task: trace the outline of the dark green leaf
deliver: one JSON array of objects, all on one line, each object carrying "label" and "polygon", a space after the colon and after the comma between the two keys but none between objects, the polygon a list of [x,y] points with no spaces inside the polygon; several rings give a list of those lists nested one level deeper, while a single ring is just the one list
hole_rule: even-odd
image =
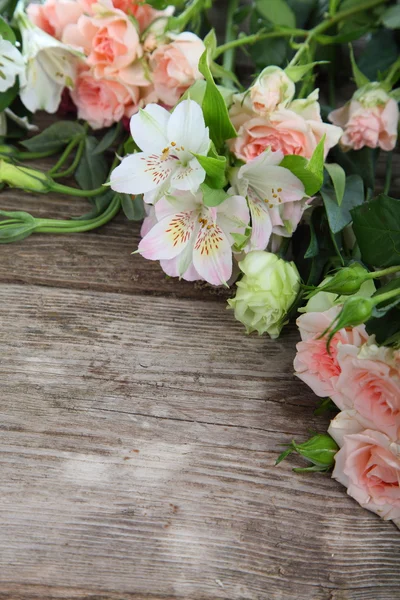
[{"label": "dark green leaf", "polygon": [[49,126],[49,127],[39,134],[20,143],[31,152],[40,152],[53,150],[55,151],[60,150],[70,142],[74,138],[85,135],[85,130],[80,123],[68,121],[58,121]]},{"label": "dark green leaf", "polygon": [[275,25],[281,25],[289,27],[295,27],[296,23],[296,19],[294,13],[284,0],[256,0],[256,10],[265,18]]},{"label": "dark green leaf", "polygon": [[0,93],[0,112],[4,111],[4,109],[8,108],[14,100],[18,94],[19,90],[19,84],[18,79],[13,86],[8,89],[4,92]]},{"label": "dark green leaf", "polygon": [[317,4],[317,0],[287,0],[287,3],[295,15],[297,28],[304,28]]},{"label": "dark green leaf", "polygon": [[16,40],[15,34],[11,28],[4,19],[0,16],[0,36],[4,39],[11,42],[13,44],[15,44]]},{"label": "dark green leaf", "polygon": [[388,341],[389,341],[400,332],[400,311],[399,307],[391,309],[388,313],[380,318],[372,318],[366,323],[366,328],[369,335],[375,335],[377,343],[388,345]]},{"label": "dark green leaf", "polygon": [[99,142],[94,152],[96,154],[102,153],[108,149],[116,140],[121,129],[121,125],[119,122],[118,124],[110,128],[107,132]]},{"label": "dark green leaf", "polygon": [[75,179],[82,189],[91,190],[99,187],[106,182],[108,172],[108,168],[106,160],[103,154],[97,154],[95,151],[98,145],[97,139],[92,136],[88,136],[85,140],[85,148],[79,165],[75,173]]},{"label": "dark green leaf", "polygon": [[286,38],[273,38],[269,40],[263,40],[254,44],[249,47],[249,52],[257,67],[260,70],[267,66],[272,65],[283,67],[287,59],[289,49],[289,45]]},{"label": "dark green leaf", "polygon": [[352,221],[352,216],[350,212],[353,208],[360,206],[364,201],[364,188],[362,180],[358,175],[352,175],[346,178],[346,185],[343,200],[339,207],[334,188],[329,186],[324,186],[321,191],[331,231],[335,234],[339,232]]},{"label": "dark green leaf", "polygon": [[78,217],[72,217],[73,220],[80,221],[84,221],[93,219],[97,217],[101,214],[107,209],[115,194],[112,189],[108,189],[104,193],[93,198],[88,198],[93,207],[92,210],[85,214]]},{"label": "dark green leaf", "polygon": [[310,223],[310,242],[308,247],[304,255],[304,259],[313,258],[318,255],[319,249],[318,239],[315,228],[314,224],[314,220],[318,213],[318,212],[314,210],[311,216]]},{"label": "dark green leaf", "polygon": [[333,184],[335,191],[336,199],[340,207],[343,199],[345,189],[346,181],[346,175],[344,169],[339,165],[335,163],[326,163],[325,168],[328,172]]},{"label": "dark green leaf", "polygon": [[368,42],[361,55],[358,62],[360,68],[365,75],[372,81],[378,80],[379,73],[382,73],[392,65],[398,57],[399,52],[394,31],[386,29],[381,29],[371,35],[370,41]]},{"label": "dark green leaf", "polygon": [[225,140],[236,137],[236,131],[231,123],[225,101],[214,81],[209,67],[207,49],[199,60],[199,70],[206,79],[207,85],[202,106],[205,122],[209,128],[211,137],[216,147],[218,148],[223,146]]},{"label": "dark green leaf", "polygon": [[353,227],[361,253],[363,261],[367,264],[382,268],[396,265],[400,263],[400,200],[381,194],[376,198],[353,210],[352,209]]},{"label": "dark green leaf", "polygon": [[124,213],[128,220],[133,221],[140,221],[146,216],[143,199],[143,195],[137,195],[133,198],[127,194],[120,194],[121,199],[121,203],[122,209]]}]

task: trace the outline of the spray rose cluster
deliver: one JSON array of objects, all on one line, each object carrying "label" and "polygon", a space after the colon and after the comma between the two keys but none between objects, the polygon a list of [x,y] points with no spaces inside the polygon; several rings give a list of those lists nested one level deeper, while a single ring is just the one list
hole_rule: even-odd
[{"label": "spray rose cluster", "polygon": [[[169,107],[174,106],[184,92],[198,79],[202,77],[198,70],[198,61],[204,50],[204,42],[192,32],[185,32],[175,35],[168,31],[168,19],[173,13],[173,6],[160,12],[142,0],[47,0],[44,4],[28,4],[27,11],[29,21],[61,47],[75,52],[73,70],[65,84],[77,109],[78,117],[87,121],[93,129],[108,127],[124,118],[129,118],[149,103],[156,103]],[[52,113],[58,108],[60,97],[58,102],[46,107],[46,101],[36,103],[35,109],[44,108]]]}]

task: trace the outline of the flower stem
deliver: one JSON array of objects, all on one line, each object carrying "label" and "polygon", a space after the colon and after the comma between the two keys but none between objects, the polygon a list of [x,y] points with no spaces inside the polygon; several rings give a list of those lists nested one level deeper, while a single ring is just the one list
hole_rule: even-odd
[{"label": "flower stem", "polygon": [[386,170],[384,188],[383,193],[387,195],[388,194],[389,194],[391,184],[392,174],[393,152],[391,151],[387,153],[387,155]]},{"label": "flower stem", "polygon": [[88,198],[94,197],[106,191],[106,187],[103,185],[95,189],[91,190],[87,190],[79,188],[76,188],[57,183],[58,182],[51,182],[51,191],[72,196]]},{"label": "flower stem", "polygon": [[328,29],[335,24],[353,15],[364,11],[384,3],[388,2],[388,0],[367,0],[363,1],[360,1],[350,8],[346,10],[340,11],[329,17],[318,25],[308,31],[308,35],[305,43],[301,46],[292,59],[289,64],[289,66],[293,66],[297,64],[301,57],[308,47],[311,40]]},{"label": "flower stem", "polygon": [[53,176],[63,165],[68,158],[74,148],[79,144],[80,140],[80,138],[76,137],[71,140],[66,147],[64,151],[56,163],[48,172],[48,176]]},{"label": "flower stem", "polygon": [[33,160],[37,159],[46,158],[55,154],[56,154],[57,150],[48,150],[50,151],[38,152],[32,152],[18,151],[15,156],[18,160]]},{"label": "flower stem", "polygon": [[400,288],[398,288],[387,292],[373,297],[373,299],[375,303],[375,305],[379,304],[384,301],[388,300],[397,296],[400,295]]},{"label": "flower stem", "polygon": [[[227,19],[225,33],[225,45],[231,43],[235,39],[234,22],[234,14],[238,7],[239,0],[229,0],[226,18]],[[230,46],[225,53],[223,60],[223,66],[227,71],[232,71],[234,67],[235,47]]]},{"label": "flower stem", "polygon": [[369,272],[367,276],[366,274],[366,279],[374,279],[383,277],[400,271],[400,265],[395,266],[391,267],[378,271]]},{"label": "flower stem", "polygon": [[85,143],[82,139],[79,143],[78,149],[74,159],[70,166],[66,169],[57,173],[53,173],[52,178],[62,178],[67,177],[73,174],[78,166],[83,154]]},{"label": "flower stem", "polygon": [[[216,48],[213,58],[215,59],[232,49],[245,45],[251,45],[260,41],[267,39],[298,36],[306,37],[308,34],[308,30],[298,29],[288,29],[280,30],[278,29],[273,31],[263,33],[259,33],[240,37],[227,42],[224,44]],[[224,65],[225,67],[225,60]]]},{"label": "flower stem", "polygon": [[177,17],[170,17],[169,22],[169,26],[172,30],[176,30],[183,31],[188,23],[203,9],[205,4],[208,0],[192,0],[189,6]]},{"label": "flower stem", "polygon": [[35,229],[35,233],[77,233],[92,230],[104,225],[116,216],[120,209],[121,203],[120,196],[116,194],[106,210],[96,218],[84,221],[80,221],[48,219],[37,219],[37,226]]}]

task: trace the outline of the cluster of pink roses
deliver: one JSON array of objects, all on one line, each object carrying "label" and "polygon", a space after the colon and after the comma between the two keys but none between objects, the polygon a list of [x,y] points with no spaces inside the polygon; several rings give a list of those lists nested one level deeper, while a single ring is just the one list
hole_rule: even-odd
[{"label": "cluster of pink roses", "polygon": [[400,528],[400,351],[375,344],[374,337],[368,335],[363,325],[349,329],[342,329],[333,337],[329,354],[326,345],[326,338],[319,338],[341,309],[336,305],[322,312],[309,312],[300,316],[297,321],[302,340],[297,346],[297,353],[294,363],[296,373],[319,397],[330,397],[341,411],[331,423],[329,432],[341,448],[335,458],[334,478],[347,487],[348,493],[364,507],[376,513],[384,519],[394,520]]},{"label": "cluster of pink roses", "polygon": [[237,137],[230,142],[230,150],[240,159],[247,162],[257,157],[269,147],[274,151],[280,151],[285,155],[300,155],[309,159],[321,139],[325,134],[325,156],[331,148],[337,144],[343,132],[341,128],[334,125],[327,124],[322,121],[317,88],[306,99],[294,99],[295,87],[293,82],[284,71],[277,67],[272,66],[266,68],[248,92],[235,95],[233,105],[230,110],[231,120],[237,131]]},{"label": "cluster of pink roses", "polygon": [[198,79],[202,77],[197,68],[199,59],[205,48],[203,42],[193,33],[185,32],[175,36],[167,32],[168,17],[173,13],[173,7],[159,12],[142,0],[48,0],[42,5],[30,4],[27,9],[28,16],[34,24],[61,42],[82,52],[82,58],[78,66],[76,81],[71,82],[71,96],[78,110],[78,117],[84,119],[95,129],[109,126],[125,117],[130,117],[148,103],[157,103],[170,107],[174,106],[184,92]]}]

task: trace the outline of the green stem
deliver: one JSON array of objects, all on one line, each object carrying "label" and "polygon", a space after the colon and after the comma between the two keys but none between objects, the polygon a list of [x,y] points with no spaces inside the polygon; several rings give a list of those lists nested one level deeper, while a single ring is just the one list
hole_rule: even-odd
[{"label": "green stem", "polygon": [[106,210],[102,214],[95,218],[90,220],[77,222],[69,220],[37,219],[37,226],[34,231],[37,233],[77,233],[92,230],[102,226],[114,218],[120,210],[121,203],[120,196],[116,194]]},{"label": "green stem", "polygon": [[374,279],[383,277],[392,274],[396,273],[400,271],[400,265],[390,267],[382,270],[368,273],[368,274],[365,279]]},{"label": "green stem", "polygon": [[391,299],[399,295],[400,295],[400,288],[398,288],[387,292],[373,297],[372,300],[373,300],[375,305],[380,304],[380,303]]},{"label": "green stem", "polygon": [[91,190],[87,190],[79,188],[76,188],[57,183],[58,182],[51,182],[51,191],[67,195],[79,197],[88,198],[94,197],[106,191],[107,187],[103,185],[95,189]]},{"label": "green stem", "polygon": [[53,178],[62,178],[67,177],[73,174],[78,166],[82,156],[84,150],[85,144],[84,140],[81,140],[79,144],[77,152],[73,161],[69,167],[63,171],[58,172],[53,174]]},{"label": "green stem", "polygon": [[383,193],[387,195],[388,194],[389,194],[391,184],[392,174],[393,152],[391,151],[387,153],[386,171],[385,178],[384,189]]},{"label": "green stem", "polygon": [[259,33],[240,37],[217,47],[214,53],[213,58],[215,59],[230,50],[245,45],[251,45],[260,41],[267,39],[298,36],[306,37],[308,35],[308,31],[301,29],[290,29],[278,30],[280,29],[271,32]]},{"label": "green stem", "polygon": [[177,17],[171,17],[169,20],[169,26],[172,30],[176,30],[183,31],[188,23],[200,12],[205,1],[206,0],[192,0],[191,4]]},{"label": "green stem", "polygon": [[390,0],[368,0],[357,2],[354,6],[346,10],[340,11],[325,20],[310,30],[309,30],[307,38],[305,42],[296,53],[288,65],[293,66],[297,64],[301,57],[308,47],[311,40],[316,36],[322,33],[335,24],[350,17],[355,14],[369,9],[389,1]]},{"label": "green stem", "polygon": [[37,159],[46,158],[53,155],[57,153],[57,150],[48,150],[50,151],[38,152],[32,152],[18,151],[15,156],[18,160],[33,160]]},{"label": "green stem", "polygon": [[[227,19],[225,33],[225,43],[228,44],[232,42],[235,38],[234,25],[234,14],[238,7],[239,0],[229,0],[226,18]],[[234,66],[235,52],[235,47],[231,47],[224,53],[223,64],[224,68],[229,71],[233,71]],[[227,82],[223,82],[224,85]]]},{"label": "green stem", "polygon": [[400,56],[392,65],[384,81],[384,83],[388,83],[391,87],[393,84],[391,80],[396,74],[400,67]]},{"label": "green stem", "polygon": [[72,151],[80,142],[81,138],[76,137],[69,142],[64,151],[56,163],[48,172],[48,176],[53,176],[63,165],[68,158]]}]

